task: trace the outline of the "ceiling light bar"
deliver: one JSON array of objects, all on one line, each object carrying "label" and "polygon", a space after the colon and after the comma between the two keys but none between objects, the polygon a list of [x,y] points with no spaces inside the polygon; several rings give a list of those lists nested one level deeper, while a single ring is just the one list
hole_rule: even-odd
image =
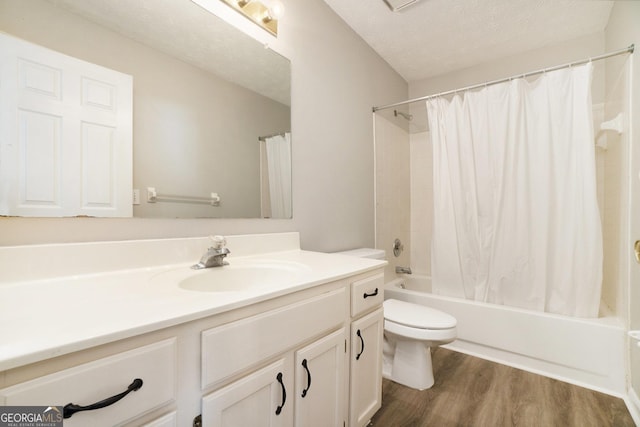
[{"label": "ceiling light bar", "polygon": [[392,12],[397,12],[418,2],[420,0],[383,0],[384,2],[389,8]]},{"label": "ceiling light bar", "polygon": [[[278,12],[282,12],[282,7],[280,3],[275,1],[261,0],[221,0],[226,4],[273,35],[277,37],[278,27]],[[271,3],[273,3],[274,7],[268,7]]]}]

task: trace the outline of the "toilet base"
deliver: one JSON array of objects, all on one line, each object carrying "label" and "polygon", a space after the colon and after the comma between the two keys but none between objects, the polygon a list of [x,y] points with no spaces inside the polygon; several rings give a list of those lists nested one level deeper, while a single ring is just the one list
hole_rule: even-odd
[{"label": "toilet base", "polygon": [[385,356],[383,374],[384,377],[405,386],[419,390],[429,389],[433,386],[434,382],[431,353],[430,347],[423,341],[397,339],[399,340],[395,340],[394,352],[386,352]]}]

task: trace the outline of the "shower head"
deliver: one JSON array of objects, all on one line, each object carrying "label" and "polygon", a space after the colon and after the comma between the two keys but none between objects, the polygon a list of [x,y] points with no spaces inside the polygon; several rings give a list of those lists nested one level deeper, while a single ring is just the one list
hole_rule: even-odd
[{"label": "shower head", "polygon": [[409,114],[395,110],[394,111],[394,116],[396,117],[401,116],[407,120],[407,121],[411,121],[413,118],[414,117],[410,114]]}]

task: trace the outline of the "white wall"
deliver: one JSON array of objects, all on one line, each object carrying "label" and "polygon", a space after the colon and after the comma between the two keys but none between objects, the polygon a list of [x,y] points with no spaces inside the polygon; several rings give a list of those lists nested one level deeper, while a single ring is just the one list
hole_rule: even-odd
[{"label": "white wall", "polygon": [[[412,251],[411,234],[410,158],[409,134],[400,121],[405,119],[388,120],[383,114],[375,114],[376,177],[376,247],[385,250],[389,264],[385,269],[386,281],[392,280],[395,276],[395,266],[413,267],[411,260]],[[394,239],[400,239],[404,249],[397,257],[393,254]]]},{"label": "white wall", "polygon": [[[498,60],[481,64],[442,75],[422,80],[409,82],[409,96],[412,98],[481,83],[493,80],[512,76],[527,72],[583,59],[603,53],[605,48],[603,32],[590,35],[567,41],[539,49],[524,52]],[[602,85],[594,92],[594,99],[598,101],[602,96],[603,87]],[[598,80],[598,76],[594,76],[594,80]]]},{"label": "white wall", "polygon": [[[620,261],[626,268],[621,274],[621,280],[627,285],[624,291],[628,294],[629,329],[640,329],[640,266],[635,262],[632,249],[633,242],[640,238],[640,117],[640,56],[637,51],[631,57],[632,66],[631,111],[628,117],[628,134],[630,149],[628,154],[630,195],[628,214],[630,219],[628,226],[628,235],[621,240]],[[640,43],[640,2],[628,1],[615,1],[605,33],[607,51],[617,49],[634,43],[637,49]],[[640,389],[640,348],[632,341],[629,346],[630,350],[630,396],[635,408],[634,413],[636,422],[640,422],[640,400],[638,396]],[[617,74],[611,73],[607,78],[607,88],[614,88],[616,84],[615,79]]]},{"label": "white wall", "polygon": [[363,246],[373,247],[374,241],[373,160],[373,128],[371,118],[371,107],[408,98],[407,84],[321,0],[285,0],[286,15],[280,22],[278,43],[289,55],[292,65],[293,220],[225,219],[118,219],[78,218],[54,219],[0,218],[0,245],[30,244],[35,243],[199,236],[210,234],[235,234],[300,230],[303,249],[331,251]]},{"label": "white wall", "polygon": [[[603,189],[603,196],[599,194],[602,215],[604,261],[603,276],[602,299],[613,312],[626,319],[628,298],[626,273],[629,267],[627,245],[629,230],[628,224],[629,220],[629,133],[626,128],[621,135],[613,131],[597,132],[600,142],[604,141],[607,146],[606,150],[597,149],[598,159],[602,159],[602,174],[598,177]],[[628,68],[627,64],[628,56],[620,57],[606,61],[607,81],[606,100],[603,105],[602,118],[600,122],[612,119],[619,114],[628,115]]]},{"label": "white wall", "polygon": [[411,174],[410,178],[411,184],[411,261],[414,274],[431,276],[431,239],[433,227],[433,152],[429,132],[418,132],[410,135]]}]

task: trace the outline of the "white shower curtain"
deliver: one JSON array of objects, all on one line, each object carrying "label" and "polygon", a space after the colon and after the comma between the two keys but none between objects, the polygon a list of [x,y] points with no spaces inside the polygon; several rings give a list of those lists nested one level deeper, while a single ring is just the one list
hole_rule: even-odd
[{"label": "white shower curtain", "polygon": [[283,135],[277,135],[265,139],[269,184],[269,188],[271,211],[271,218],[292,218],[291,171],[291,141],[290,132]]},{"label": "white shower curtain", "polygon": [[434,293],[579,317],[598,317],[602,275],[602,241],[600,217],[596,197],[594,138],[592,119],[591,86],[592,64],[588,64],[546,73],[533,82],[518,79],[454,97],[451,102],[441,98],[427,100],[427,108],[434,153],[434,224],[432,246],[432,273]]}]

